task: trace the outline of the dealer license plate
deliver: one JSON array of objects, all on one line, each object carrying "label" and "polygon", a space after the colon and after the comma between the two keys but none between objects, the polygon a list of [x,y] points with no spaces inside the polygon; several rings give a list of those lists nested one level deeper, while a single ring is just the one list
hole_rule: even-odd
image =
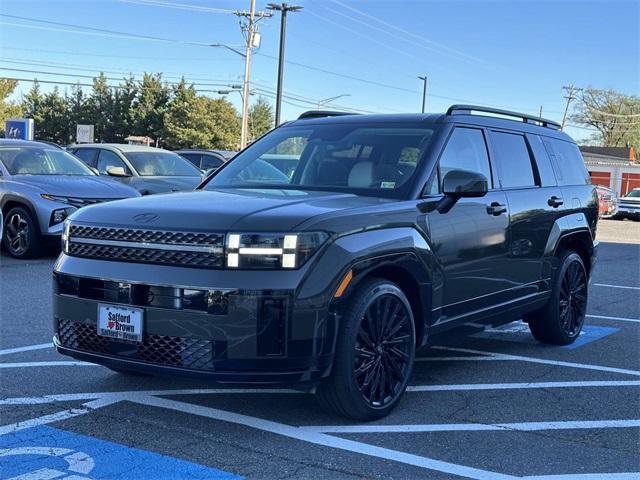
[{"label": "dealer license plate", "polygon": [[143,309],[104,304],[98,304],[98,311],[97,331],[98,335],[120,340],[141,342],[143,337]]}]

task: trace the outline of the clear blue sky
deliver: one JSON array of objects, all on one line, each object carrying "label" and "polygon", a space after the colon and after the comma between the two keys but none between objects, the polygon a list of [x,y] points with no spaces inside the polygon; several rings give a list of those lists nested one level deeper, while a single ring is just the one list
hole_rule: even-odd
[{"label": "clear blue sky", "polygon": [[[314,106],[309,102],[349,93],[333,105],[380,112],[419,111],[421,99],[421,82],[415,76],[427,73],[429,77],[428,111],[442,111],[451,103],[464,101],[499,106],[535,113],[542,104],[544,117],[560,119],[564,105],[562,86],[570,84],[616,89],[629,94],[640,94],[640,1],[411,1],[297,0],[304,10],[289,15],[286,60],[345,75],[340,76],[289,64],[285,66],[285,93],[299,98],[283,108],[283,118],[289,119]],[[85,83],[102,69],[116,82],[126,72],[163,72],[170,82],[183,75],[201,90],[216,90],[230,83],[241,83],[244,59],[232,52],[203,45],[220,42],[239,47],[243,41],[237,18],[226,11],[248,8],[250,0],[0,0],[0,76]],[[279,34],[279,15],[259,22],[263,41],[253,64],[254,87],[271,91],[275,89],[277,61]],[[118,37],[108,32],[91,31],[24,19],[28,18],[173,40],[169,42]],[[567,132],[578,138],[588,136],[588,131],[569,128]],[[63,73],[70,76],[15,71],[8,68]],[[31,84],[22,82],[18,93],[26,92]],[[239,94],[227,97],[240,107]],[[269,2],[257,0],[259,11]]]}]

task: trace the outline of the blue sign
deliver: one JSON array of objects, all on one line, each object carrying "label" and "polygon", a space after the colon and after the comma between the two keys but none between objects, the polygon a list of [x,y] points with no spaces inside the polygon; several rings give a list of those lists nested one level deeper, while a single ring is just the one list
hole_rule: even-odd
[{"label": "blue sign", "polygon": [[34,123],[33,119],[10,119],[5,121],[5,138],[28,140],[33,140],[34,136]]},{"label": "blue sign", "polygon": [[18,431],[0,436],[0,470],[2,478],[32,478],[36,479],[73,478],[79,480],[124,478],[129,479],[171,479],[175,478],[231,480],[241,478],[230,473],[163,455],[45,426],[39,426]]}]

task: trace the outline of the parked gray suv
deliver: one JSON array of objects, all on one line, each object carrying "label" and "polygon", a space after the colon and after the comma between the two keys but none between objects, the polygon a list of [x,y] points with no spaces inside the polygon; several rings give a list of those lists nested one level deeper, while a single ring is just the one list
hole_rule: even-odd
[{"label": "parked gray suv", "polygon": [[202,180],[202,171],[194,166],[191,162],[177,154],[163,149],[138,145],[120,144],[84,144],[74,145],[67,148],[89,166],[96,169],[101,175],[109,175],[134,188],[143,195],[176,191],[193,190]]},{"label": "parked gray suv", "polygon": [[110,200],[140,196],[136,190],[107,178],[101,178],[74,156],[58,148],[39,142],[3,139],[0,142],[0,210],[4,217],[4,230],[2,238],[6,251],[12,256],[18,258],[29,258],[37,255],[44,244],[59,241],[64,220],[72,213],[81,207]]}]

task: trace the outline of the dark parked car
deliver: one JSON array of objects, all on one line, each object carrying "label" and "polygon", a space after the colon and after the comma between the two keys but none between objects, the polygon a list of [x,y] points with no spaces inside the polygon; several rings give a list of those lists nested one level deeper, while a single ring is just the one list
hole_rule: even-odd
[{"label": "dark parked car", "polygon": [[188,160],[203,171],[208,171],[217,169],[234,156],[237,152],[222,150],[190,149],[176,150],[175,152]]},{"label": "dark parked car", "polygon": [[636,220],[640,220],[640,188],[635,188],[627,193],[626,195],[618,199],[618,209],[615,218],[620,219],[626,218]]},{"label": "dark parked car", "polygon": [[51,244],[59,245],[64,221],[70,214],[80,208],[97,203],[140,196],[137,191],[110,179],[99,177],[78,159],[62,149],[40,142],[6,139],[0,139],[0,205],[4,218],[4,229],[0,238],[7,253],[16,258],[30,258],[38,255],[43,246]]},{"label": "dark parked car", "polygon": [[[311,112],[268,133],[219,169],[194,192],[173,194],[162,199],[147,197],[77,212],[66,223],[63,252],[55,265],[54,322],[56,348],[61,353],[119,370],[200,377],[226,384],[289,385],[316,390],[320,403],[341,415],[362,420],[382,417],[397,405],[410,379],[415,352],[441,333],[470,322],[501,324],[524,319],[539,342],[561,345],[572,343],[582,330],[587,302],[587,285],[596,251],[597,198],[577,146],[554,122],[515,113],[468,106],[452,106],[445,114],[347,115]],[[264,160],[265,155],[279,150],[298,155],[297,166],[290,177]]]},{"label": "dark parked car", "polygon": [[192,190],[202,181],[202,172],[178,154],[162,149],[137,145],[121,144],[82,144],[69,146],[67,150],[74,154],[89,166],[95,169],[102,175],[109,175],[134,188],[143,195],[188,190]]}]

